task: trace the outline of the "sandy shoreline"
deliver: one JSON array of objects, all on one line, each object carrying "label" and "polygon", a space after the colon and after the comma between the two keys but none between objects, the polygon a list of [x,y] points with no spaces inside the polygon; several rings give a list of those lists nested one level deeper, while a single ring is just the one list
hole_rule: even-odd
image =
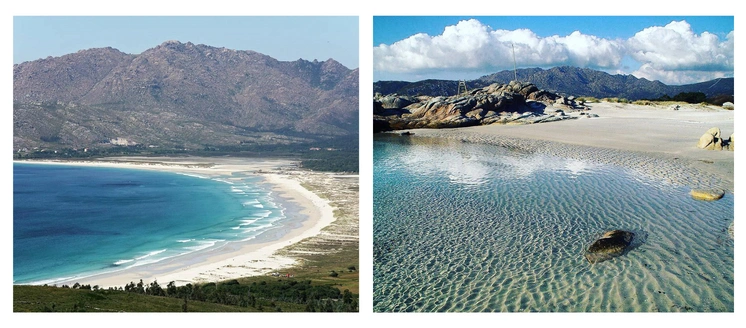
[{"label": "sandy shoreline", "polygon": [[696,105],[683,105],[677,112],[665,106],[650,106],[610,103],[590,103],[591,113],[599,115],[599,118],[585,118],[527,125],[489,125],[450,129],[422,129],[412,130],[416,137],[438,137],[473,142],[499,144],[566,157],[594,160],[641,170],[668,180],[695,188],[717,188],[732,192],[734,183],[734,152],[697,149],[697,140],[710,128],[717,127],[722,130],[722,138],[727,139],[734,131],[734,111]]},{"label": "sandy shoreline", "polygon": [[178,285],[201,282],[211,282],[248,276],[261,275],[281,270],[296,264],[296,258],[275,254],[278,250],[307,238],[315,236],[335,220],[332,205],[314,193],[304,188],[294,174],[298,172],[292,161],[271,159],[203,158],[192,157],[178,158],[153,158],[119,157],[96,161],[24,161],[28,163],[125,168],[165,171],[213,177],[225,177],[230,178],[237,173],[246,174],[259,174],[263,179],[282,200],[291,202],[300,207],[300,213],[307,217],[297,228],[293,228],[277,239],[268,241],[263,237],[255,241],[233,242],[222,247],[200,251],[150,264],[110,273],[60,282],[56,285],[79,283],[97,285],[104,288],[112,286],[123,286],[130,282],[138,282],[141,278],[146,284],[156,280],[164,286],[172,280]]}]

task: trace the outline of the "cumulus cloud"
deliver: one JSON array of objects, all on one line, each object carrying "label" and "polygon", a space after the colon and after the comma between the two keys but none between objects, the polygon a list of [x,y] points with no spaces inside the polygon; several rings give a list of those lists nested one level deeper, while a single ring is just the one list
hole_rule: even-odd
[{"label": "cumulus cloud", "polygon": [[642,63],[641,67],[632,74],[654,80],[656,79],[673,83],[687,83],[725,76],[732,74],[734,67],[734,35],[732,30],[722,42],[715,34],[704,32],[698,35],[693,32],[691,26],[685,21],[674,21],[663,27],[657,26],[647,28],[637,33],[626,42],[630,57]]},{"label": "cumulus cloud", "polygon": [[513,67],[513,47],[518,65],[529,66],[568,65],[599,68],[611,68],[619,65],[624,53],[624,42],[620,40],[608,40],[576,31],[567,36],[554,36],[542,38],[528,29],[508,30],[494,30],[475,19],[471,19],[446,27],[441,35],[433,36],[422,33],[414,35],[390,45],[383,44],[374,48],[375,69],[380,71],[395,72],[413,72],[438,69],[474,69],[487,68],[504,69]]},{"label": "cumulus cloud", "polygon": [[[493,29],[475,19],[469,19],[445,28],[442,34],[434,36],[422,33],[413,35],[390,45],[382,44],[374,48],[374,70],[381,72],[419,74],[430,72],[459,71],[482,71],[486,74],[513,67],[513,48],[518,66],[527,67],[549,67],[566,65],[592,68],[612,72],[630,74],[651,80],[659,80],[671,84],[689,83],[733,75],[734,61],[734,38],[732,30],[723,41],[717,35],[707,32],[696,35],[687,21],[674,21],[663,27],[655,26],[643,29],[628,39],[607,39],[577,31],[565,36],[540,37],[528,29],[507,30]],[[621,66],[626,55],[640,65],[631,69]]]}]

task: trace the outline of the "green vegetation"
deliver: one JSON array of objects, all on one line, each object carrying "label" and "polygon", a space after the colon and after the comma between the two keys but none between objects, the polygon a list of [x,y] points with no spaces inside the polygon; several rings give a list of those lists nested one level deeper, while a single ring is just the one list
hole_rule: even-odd
[{"label": "green vegetation", "polygon": [[[13,312],[182,312],[184,300],[173,298],[152,296],[115,290],[95,290],[63,288],[48,286],[36,286],[14,285],[13,290]],[[257,312],[256,308],[232,306],[196,301],[188,301],[187,312]]]},{"label": "green vegetation", "polygon": [[610,98],[604,98],[600,100],[604,102],[617,103],[621,103],[626,104],[631,103],[631,101],[625,98],[612,97]]},{"label": "green vegetation", "polygon": [[99,289],[98,286],[80,285],[58,287],[44,286],[14,286],[14,312],[213,312],[358,312],[358,296],[347,290],[342,291],[327,284],[314,283],[310,280],[283,279],[262,277],[251,282],[247,281],[230,280],[226,282],[176,286],[171,281],[164,290],[156,281],[146,285],[141,279],[137,284],[131,283],[122,288]]},{"label": "green vegetation", "polygon": [[581,103],[598,103],[599,101],[600,100],[595,97],[591,97],[585,96],[584,97],[580,97],[576,98],[576,102]]},{"label": "green vegetation", "polygon": [[707,103],[713,104],[714,105],[721,106],[725,103],[727,102],[734,103],[734,96],[732,95],[719,95],[707,99]]},{"label": "green vegetation", "polygon": [[672,97],[666,94],[660,97],[653,99],[644,99],[633,102],[636,104],[647,105],[653,105],[656,103],[670,103],[683,102],[691,104],[712,105],[721,106],[726,102],[734,103],[734,99],[733,95],[719,95],[707,98],[705,93],[699,92],[682,92]]},{"label": "green vegetation", "polygon": [[706,102],[707,98],[705,94],[701,92],[683,92],[676,95],[672,98],[666,94],[658,98],[652,100],[663,101],[675,101],[686,102],[692,104],[701,103]]},{"label": "green vegetation", "polygon": [[310,151],[305,153],[301,161],[301,167],[317,171],[342,172],[358,172],[359,168],[359,159],[358,152],[345,151],[341,150],[331,151],[322,149],[317,151]]},{"label": "green vegetation", "polygon": [[104,146],[81,149],[73,148],[55,148],[14,151],[14,159],[64,159],[68,160],[77,159],[87,160],[105,157],[120,156],[184,156],[188,155],[197,156],[275,157],[291,158],[300,160],[302,167],[317,171],[336,172],[359,172],[358,137],[346,137],[314,142],[291,145],[251,145],[247,144],[237,145],[206,145],[203,149],[193,150],[182,148],[150,148],[143,145],[129,146]]}]

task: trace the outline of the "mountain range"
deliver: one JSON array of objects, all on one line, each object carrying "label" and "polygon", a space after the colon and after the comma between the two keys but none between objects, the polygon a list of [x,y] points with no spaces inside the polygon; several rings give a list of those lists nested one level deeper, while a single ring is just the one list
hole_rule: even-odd
[{"label": "mountain range", "polygon": [[358,69],[351,70],[332,59],[324,61],[280,61],[258,52],[226,49],[188,42],[168,41],[136,55],[127,54],[111,47],[82,50],[71,54],[15,64],[13,68],[14,126],[14,148],[67,148],[104,147],[112,145],[138,145],[156,148],[193,149],[215,146],[293,145],[336,140],[357,140],[359,104]]},{"label": "mountain range", "polygon": [[[610,97],[626,98],[630,100],[649,99],[656,99],[665,95],[672,97],[683,92],[703,92],[709,97],[734,94],[734,78],[722,78],[694,84],[680,85],[667,85],[659,81],[650,81],[646,79],[637,78],[631,75],[615,75],[591,69],[565,66],[548,69],[532,68],[502,71],[465,82],[469,89],[481,88],[494,83],[506,84],[517,78],[519,82],[527,82],[532,83],[541,89],[560,94],[601,98]],[[446,80],[425,80],[416,82],[396,81],[379,81],[374,83],[374,93],[408,95],[451,96],[457,93],[459,81]]]}]

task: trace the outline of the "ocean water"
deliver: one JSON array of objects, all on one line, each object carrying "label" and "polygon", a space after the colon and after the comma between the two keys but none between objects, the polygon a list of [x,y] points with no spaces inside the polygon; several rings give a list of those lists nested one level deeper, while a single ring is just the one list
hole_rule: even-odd
[{"label": "ocean water", "polygon": [[[689,188],[622,167],[586,160],[570,159],[520,151],[497,146],[415,137],[382,136],[374,138],[374,224],[373,229],[374,291],[373,308],[377,312],[734,312],[734,243],[726,230],[734,218],[733,193],[715,202],[695,201],[689,195]],[[636,236],[625,255],[603,262],[590,265],[582,255],[588,246],[606,230],[621,229],[635,232]]]},{"label": "ocean water", "polygon": [[128,169],[26,164],[14,163],[13,182],[13,284],[50,284],[109,271],[114,271],[156,262],[231,242],[250,240],[277,229],[287,221],[285,209],[256,176],[245,176],[240,179],[210,178],[165,172]]}]

